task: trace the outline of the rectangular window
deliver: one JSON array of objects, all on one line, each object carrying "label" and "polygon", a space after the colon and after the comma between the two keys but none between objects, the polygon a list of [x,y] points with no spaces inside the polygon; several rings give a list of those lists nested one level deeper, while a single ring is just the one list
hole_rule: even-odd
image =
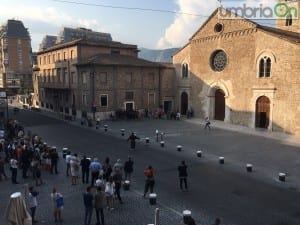
[{"label": "rectangular window", "polygon": [[154,73],[149,73],[148,76],[148,82],[149,86],[154,86],[154,82],[155,78]]},{"label": "rectangular window", "polygon": [[59,68],[57,68],[57,82],[61,82],[61,69]]},{"label": "rectangular window", "polygon": [[54,64],[55,60],[55,54],[53,54],[52,57],[52,61]]},{"label": "rectangular window", "polygon": [[132,92],[125,92],[125,98],[127,101],[132,100],[133,100],[134,93]]},{"label": "rectangular window", "polygon": [[67,68],[64,68],[63,70],[63,74],[64,78],[63,76],[63,81],[64,83],[68,83],[68,73]]},{"label": "rectangular window", "polygon": [[108,105],[108,95],[104,94],[102,95],[100,95],[100,106],[103,107],[107,107]]},{"label": "rectangular window", "polygon": [[155,93],[148,93],[148,106],[154,106],[155,104]]},{"label": "rectangular window", "polygon": [[70,57],[70,59],[73,59],[74,55],[74,50],[71,50]]},{"label": "rectangular window", "polygon": [[50,57],[52,56],[48,55],[48,64],[50,64],[51,60],[50,62]]},{"label": "rectangular window", "polygon": [[100,82],[103,83],[107,83],[107,73],[105,72],[101,72],[100,75]]},{"label": "rectangular window", "polygon": [[132,72],[126,72],[125,77],[127,83],[132,83],[133,77],[133,76]]},{"label": "rectangular window", "polygon": [[63,52],[63,60],[66,60],[66,52]]},{"label": "rectangular window", "polygon": [[57,60],[60,61],[60,53],[57,53]]},{"label": "rectangular window", "polygon": [[88,72],[84,71],[82,73],[82,82],[83,84],[87,84],[87,73]]},{"label": "rectangular window", "polygon": [[84,93],[82,96],[82,105],[87,105],[87,97]]}]

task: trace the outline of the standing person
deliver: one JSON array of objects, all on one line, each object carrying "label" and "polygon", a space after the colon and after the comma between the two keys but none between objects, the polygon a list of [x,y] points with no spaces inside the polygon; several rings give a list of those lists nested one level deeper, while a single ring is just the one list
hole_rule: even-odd
[{"label": "standing person", "polygon": [[72,185],[76,185],[77,183],[77,179],[79,175],[79,172],[80,162],[78,158],[76,153],[72,156],[70,164],[71,170],[71,181]]},{"label": "standing person", "polygon": [[107,207],[111,209],[109,210],[113,210],[114,208],[114,196],[115,188],[115,184],[113,180],[113,178],[111,175],[108,180],[108,182],[106,182],[105,188],[105,192],[107,203]]},{"label": "standing person", "polygon": [[36,220],[35,219],[35,214],[38,203],[37,202],[37,196],[39,193],[37,191],[36,192],[32,186],[30,187],[29,188],[29,207],[31,212],[32,222],[35,223],[38,221]]},{"label": "standing person", "polygon": [[68,177],[70,174],[70,164],[72,156],[70,151],[68,151],[66,155],[66,159],[65,157],[67,167],[66,168],[66,176]]},{"label": "standing person", "polygon": [[133,166],[134,162],[132,160],[130,156],[129,156],[127,161],[125,162],[124,167],[125,176],[125,180],[127,180],[131,181],[131,175],[133,171]]},{"label": "standing person", "polygon": [[22,176],[24,179],[28,178],[27,173],[27,172],[30,167],[30,153],[28,147],[29,146],[25,146],[23,152],[22,150],[21,159],[22,175]]},{"label": "standing person", "polygon": [[[106,203],[105,199],[106,200],[105,192],[102,190],[104,190],[102,186],[98,186],[100,187],[97,187],[97,191],[94,197],[94,202],[95,200],[94,206],[95,204],[96,217],[97,221],[96,225],[104,225],[104,213],[103,209],[105,208]],[[101,224],[100,222],[99,213],[101,217]]]},{"label": "standing person", "polygon": [[183,182],[184,184],[185,190],[187,190],[188,189],[187,184],[187,175],[188,177],[187,170],[187,164],[186,166],[185,161],[181,161],[181,163],[178,167],[179,178],[180,182],[180,188],[183,192]]},{"label": "standing person", "polygon": [[116,196],[118,199],[120,204],[123,204],[122,198],[121,198],[120,194],[122,183],[122,175],[121,170],[117,168],[114,173],[113,178],[113,180],[115,184],[115,192]]},{"label": "standing person", "polygon": [[85,212],[84,223],[86,225],[91,225],[91,220],[93,209],[93,200],[94,198],[92,193],[91,192],[91,186],[89,186],[86,188],[86,192],[83,195],[83,199],[85,208]]},{"label": "standing person", "polygon": [[102,170],[102,165],[100,163],[97,158],[94,158],[92,163],[91,163],[89,167],[91,171],[91,186],[93,187],[95,183],[95,182],[98,178],[100,173],[101,168]]},{"label": "standing person", "polygon": [[118,170],[122,171],[123,169],[123,164],[121,159],[117,159],[117,160],[113,167],[114,171],[118,169]]},{"label": "standing person", "polygon": [[109,157],[106,157],[103,167],[103,173],[104,171],[103,176],[103,177],[107,182],[110,176],[111,176],[112,170],[112,166],[111,166]]},{"label": "standing person", "polygon": [[221,223],[221,219],[220,218],[216,218],[214,224],[212,225],[220,225]]},{"label": "standing person", "polygon": [[16,161],[16,157],[14,154],[12,158],[10,161],[10,167],[12,175],[11,174],[12,183],[14,184],[18,184],[17,179],[18,163],[17,159]]},{"label": "standing person", "polygon": [[57,165],[58,159],[59,157],[55,146],[53,146],[50,153],[51,164],[50,173],[53,174],[54,172],[55,169],[55,173],[58,174]]},{"label": "standing person", "polygon": [[0,182],[2,179],[2,175],[6,180],[7,178],[5,171],[5,166],[4,168],[5,163],[4,159],[0,156]]},{"label": "standing person", "polygon": [[62,221],[61,212],[63,208],[63,200],[62,202],[63,197],[61,193],[57,192],[56,188],[53,188],[51,195],[52,205],[53,203],[54,216],[55,222],[60,222]]},{"label": "standing person", "polygon": [[209,131],[211,129],[210,125],[211,123],[208,117],[206,117],[205,120],[205,125],[204,129],[209,128]]},{"label": "standing person", "polygon": [[145,185],[144,193],[143,197],[145,198],[148,191],[150,188],[150,193],[153,193],[155,181],[154,178],[154,171],[151,165],[149,165],[147,169],[144,170],[144,175],[146,176]]},{"label": "standing person", "polygon": [[130,141],[130,145],[132,150],[136,149],[135,148],[136,143],[136,139],[140,139],[140,138],[136,136],[134,132],[133,131],[129,137],[128,137],[127,141]]},{"label": "standing person", "polygon": [[85,154],[83,157],[83,158],[80,163],[82,171],[82,183],[87,183],[88,185],[89,181],[89,168],[91,163],[90,159],[86,158]]}]

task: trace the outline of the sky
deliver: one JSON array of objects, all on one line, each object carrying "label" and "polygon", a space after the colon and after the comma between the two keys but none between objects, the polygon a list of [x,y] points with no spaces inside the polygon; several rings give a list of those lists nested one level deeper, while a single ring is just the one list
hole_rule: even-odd
[{"label": "sky", "polygon": [[[139,48],[162,49],[177,47],[181,47],[187,43],[189,39],[207,19],[210,15],[220,4],[218,0],[69,0],[0,0],[0,23],[3,24],[9,19],[21,20],[28,29],[31,35],[33,51],[37,51],[42,40],[45,35],[57,35],[62,27],[85,27],[100,32],[110,33],[114,41],[117,41],[128,44],[136,44]],[[247,1],[269,1],[267,0],[244,0]],[[230,1],[242,2],[243,0],[230,0]]]}]

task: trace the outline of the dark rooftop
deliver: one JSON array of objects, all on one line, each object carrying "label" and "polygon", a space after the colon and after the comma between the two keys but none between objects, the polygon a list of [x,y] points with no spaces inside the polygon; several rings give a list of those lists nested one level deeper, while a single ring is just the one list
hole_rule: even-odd
[{"label": "dark rooftop", "polygon": [[1,37],[10,38],[23,38],[30,39],[30,36],[28,31],[23,24],[22,21],[16,20],[8,20],[8,22],[0,28],[0,35]]}]

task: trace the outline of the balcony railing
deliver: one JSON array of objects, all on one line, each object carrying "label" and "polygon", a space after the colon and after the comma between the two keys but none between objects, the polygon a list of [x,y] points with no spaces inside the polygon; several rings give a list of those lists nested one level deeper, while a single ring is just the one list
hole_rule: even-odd
[{"label": "balcony railing", "polygon": [[39,87],[44,88],[60,89],[70,89],[70,87],[69,83],[57,82],[41,82],[39,79],[38,83]]}]

